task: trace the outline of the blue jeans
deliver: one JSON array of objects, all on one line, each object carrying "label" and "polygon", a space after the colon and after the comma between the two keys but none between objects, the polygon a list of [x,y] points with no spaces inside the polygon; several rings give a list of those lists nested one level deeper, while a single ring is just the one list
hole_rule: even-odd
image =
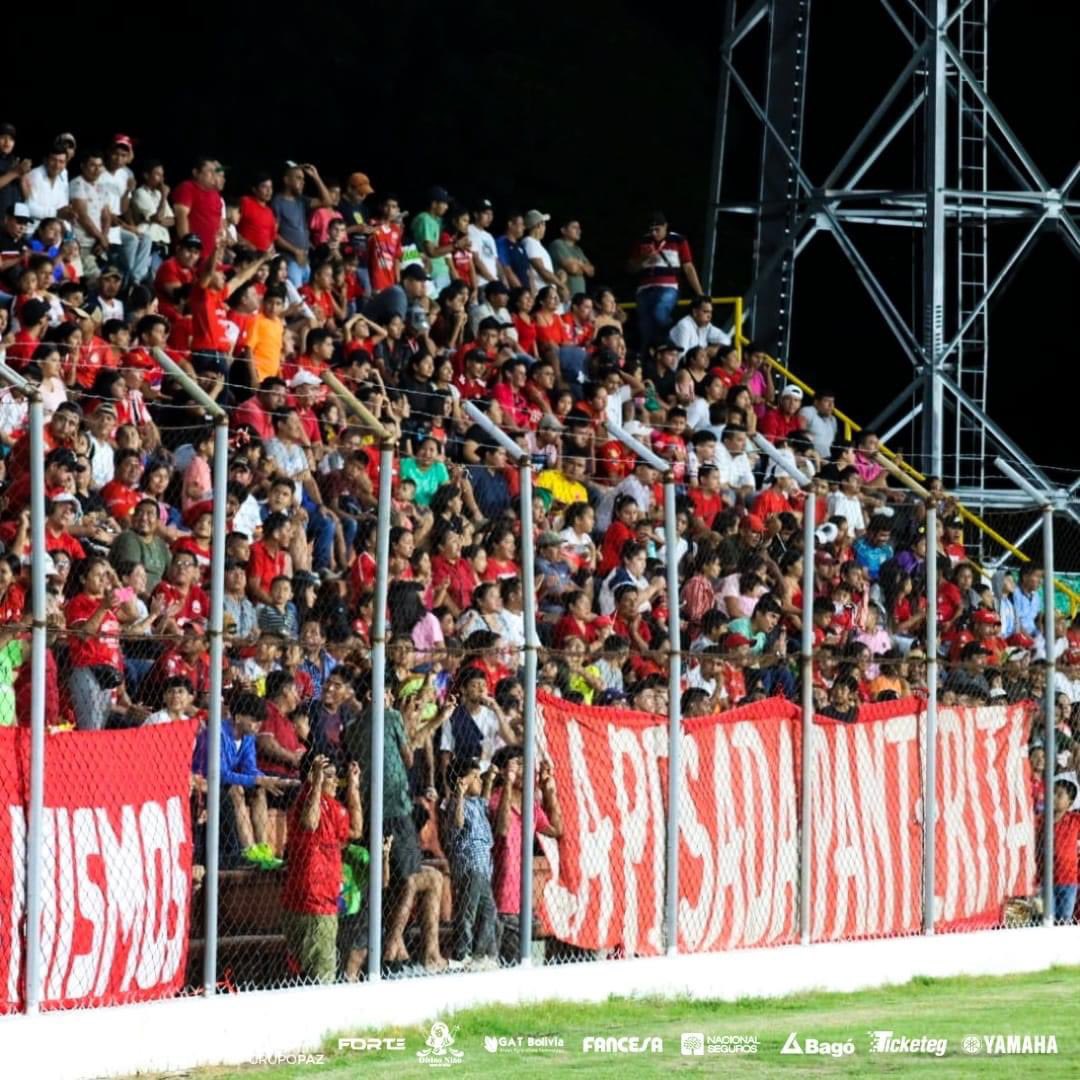
[{"label": "blue jeans", "polygon": [[637,295],[639,331],[643,348],[664,341],[673,322],[678,298],[678,289],[670,286],[650,286],[640,290]]},{"label": "blue jeans", "polygon": [[1073,914],[1077,899],[1078,885],[1055,885],[1053,889],[1054,899],[1054,919],[1057,924],[1069,923],[1073,922]]},{"label": "blue jeans", "polygon": [[126,273],[128,282],[138,284],[144,282],[151,274],[152,242],[148,234],[136,234],[124,229],[120,229],[120,243],[109,246],[112,256]]},{"label": "blue jeans", "polygon": [[287,274],[289,281],[298,289],[309,282],[311,272],[309,264],[301,265],[291,256],[286,256]]},{"label": "blue jeans", "polygon": [[585,349],[579,346],[570,346],[564,345],[559,347],[559,364],[563,380],[567,383],[575,399],[580,400],[583,396],[588,374],[588,355]]},{"label": "blue jeans", "polygon": [[305,490],[302,500],[303,509],[308,513],[307,537],[314,543],[313,560],[313,567],[316,571],[329,568],[333,561],[335,534],[335,522],[321,511],[319,507],[313,503]]}]

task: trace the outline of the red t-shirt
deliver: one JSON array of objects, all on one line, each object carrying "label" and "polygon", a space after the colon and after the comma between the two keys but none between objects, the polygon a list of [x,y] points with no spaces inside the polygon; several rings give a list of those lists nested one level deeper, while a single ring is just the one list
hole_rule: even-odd
[{"label": "red t-shirt", "polygon": [[531,321],[527,322],[515,313],[512,318],[513,325],[517,332],[519,348],[525,354],[534,355],[537,338],[537,328],[535,323]]},{"label": "red t-shirt", "polygon": [[498,402],[514,426],[518,428],[535,427],[531,421],[531,410],[527,401],[522,393],[512,388],[509,383],[502,381],[497,384],[492,392],[492,398]]},{"label": "red t-shirt", "polygon": [[769,409],[761,420],[759,430],[762,435],[771,441],[788,438],[792,434],[802,429],[804,423],[798,413],[791,416],[785,415],[778,409]]},{"label": "red t-shirt", "polygon": [[273,437],[273,427],[270,415],[263,407],[255,395],[246,400],[234,410],[232,419],[234,427],[249,426],[253,428],[260,439],[264,441]]},{"label": "red t-shirt", "polygon": [[163,371],[156,359],[148,351],[140,346],[129,351],[124,358],[124,367],[138,370],[147,384],[154,387],[158,387],[163,379]]},{"label": "red t-shirt", "polygon": [[300,792],[288,815],[287,830],[288,839],[285,878],[282,895],[282,908],[293,913],[316,915],[335,915],[342,881],[342,849],[349,837],[349,816],[344,806],[324,793],[320,797],[319,823],[313,831],[306,830],[301,823],[308,794],[307,785]]},{"label": "red t-shirt", "polygon": [[[1054,885],[1080,885],[1080,872],[1078,872],[1078,849],[1080,849],[1080,812],[1068,811],[1054,825]],[[1037,862],[1041,879],[1043,869],[1042,854],[1042,844],[1037,846]],[[1040,814],[1035,821],[1035,835],[1041,836],[1044,818]]]},{"label": "red t-shirt", "polygon": [[283,550],[279,550],[276,555],[271,555],[266,546],[264,541],[259,541],[252,545],[247,571],[250,580],[260,585],[265,591],[269,592],[273,579],[285,573],[287,562],[287,553]]},{"label": "red t-shirt", "polygon": [[453,565],[443,556],[437,555],[432,558],[432,583],[437,589],[445,581],[449,581],[450,585],[447,596],[462,610],[468,608],[471,602],[472,594],[478,583],[471,563],[460,556]]},{"label": "red t-shirt", "polygon": [[562,318],[556,315],[549,324],[545,325],[538,318],[534,320],[535,331],[537,342],[558,346],[569,343],[566,331],[566,326]]},{"label": "red t-shirt", "polygon": [[[475,284],[475,279],[472,250],[453,249],[449,257],[458,278],[472,289]],[[440,246],[452,245],[456,237],[448,232],[443,231],[440,237]]]},{"label": "red t-shirt", "polygon": [[573,314],[568,312],[561,316],[565,329],[565,339],[568,344],[584,347],[592,342],[595,327],[591,324],[581,324],[575,319]]},{"label": "red t-shirt", "polygon": [[[280,746],[291,753],[304,749],[290,720],[272,702],[267,702],[265,718],[260,733],[272,735]],[[262,771],[275,776],[297,778],[298,770],[278,762],[273,762],[260,755],[256,758],[258,767]]]},{"label": "red t-shirt", "polygon": [[322,291],[316,292],[311,285],[302,287],[299,294],[311,307],[316,314],[325,319],[332,319],[334,315],[334,307],[332,298],[328,292]]},{"label": "red t-shirt", "polygon": [[91,389],[100,370],[104,368],[116,369],[119,365],[119,358],[109,343],[95,336],[90,343],[82,348],[77,359],[76,383],[85,390]]},{"label": "red t-shirt", "polygon": [[224,205],[221,194],[215,189],[206,189],[201,187],[191,178],[179,184],[173,193],[173,206],[183,206],[189,209],[189,229],[200,237],[204,253],[214,252],[217,235],[222,226]]},{"label": "red t-shirt", "polygon": [[635,538],[636,532],[620,521],[616,520],[612,522],[604,537],[601,548],[599,563],[597,570],[599,575],[605,576],[619,564],[621,550],[624,543]]},{"label": "red t-shirt", "polygon": [[0,624],[5,625],[20,621],[23,617],[25,610],[25,592],[21,586],[13,582],[6,591],[4,596],[0,602]]},{"label": "red t-shirt", "polygon": [[232,342],[227,329],[229,311],[227,303],[227,293],[225,289],[215,290],[204,288],[196,283],[192,286],[189,301],[192,318],[192,350],[199,351],[231,352]]},{"label": "red t-shirt", "polygon": [[[68,635],[69,664],[74,668],[104,665],[120,669],[122,664],[119,642],[120,623],[112,611],[108,611],[102,620],[97,634],[92,636],[75,634]],[[66,606],[66,622],[69,630],[76,630],[80,624],[94,616],[100,608],[101,600],[83,593],[73,598]]]},{"label": "red t-shirt", "polygon": [[765,521],[770,514],[792,511],[793,507],[789,500],[773,488],[769,488],[756,498],[753,504],[753,513],[759,516]]},{"label": "red t-shirt", "polygon": [[60,551],[67,552],[73,560],[78,560],[86,557],[85,549],[77,538],[66,532],[54,533],[47,522],[45,532],[45,544],[47,552]]},{"label": "red t-shirt", "polygon": [[271,208],[252,196],[244,195],[239,202],[240,219],[237,225],[238,234],[260,252],[266,252],[272,246],[277,234],[277,220]]},{"label": "red t-shirt", "polygon": [[377,292],[397,283],[397,265],[402,255],[402,230],[400,225],[381,222],[367,239],[368,268],[373,292]]},{"label": "red t-shirt", "polygon": [[721,492],[708,492],[701,488],[691,488],[688,492],[694,508],[694,513],[707,527],[711,527],[716,515],[722,511],[725,505]]},{"label": "red t-shirt", "polygon": [[194,620],[206,621],[209,613],[209,600],[204,590],[195,584],[191,586],[185,598],[179,588],[167,581],[161,581],[153,591],[152,596],[162,595],[167,606],[177,602],[182,605],[174,618],[179,627]]},{"label": "red t-shirt", "polygon": [[154,281],[155,291],[160,299],[168,299],[169,294],[164,287],[174,285],[181,286],[191,284],[194,280],[194,269],[181,266],[174,256],[163,261],[158,270]]}]

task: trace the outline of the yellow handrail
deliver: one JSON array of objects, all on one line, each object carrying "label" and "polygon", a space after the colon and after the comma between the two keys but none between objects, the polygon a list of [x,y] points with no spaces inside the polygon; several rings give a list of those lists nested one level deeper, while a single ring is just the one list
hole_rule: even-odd
[{"label": "yellow handrail", "polygon": [[[734,307],[733,328],[732,340],[735,344],[737,354],[741,364],[742,358],[742,347],[748,340],[742,335],[741,330],[743,322],[743,296],[734,296],[732,297],[709,297],[710,301],[714,304],[729,304]],[[617,304],[623,310],[631,310],[637,307],[636,301],[630,301]],[[693,300],[685,298],[677,301],[677,307],[687,307]]]},{"label": "yellow handrail", "polygon": [[[983,533],[1024,563],[1032,561],[1028,556],[957,500],[957,510],[961,517],[970,522]],[[915,480],[925,482],[926,476],[907,463],[902,456],[892,451],[880,442],[879,451]],[[814,395],[813,388],[796,376],[774,358],[765,353],[767,364],[806,393]],[[862,431],[861,426],[838,409],[834,409],[834,415],[845,425],[845,438],[852,439],[852,432]],[[1056,588],[1070,599],[1073,613],[1080,605],[1080,594],[1059,580],[1055,579]]]}]

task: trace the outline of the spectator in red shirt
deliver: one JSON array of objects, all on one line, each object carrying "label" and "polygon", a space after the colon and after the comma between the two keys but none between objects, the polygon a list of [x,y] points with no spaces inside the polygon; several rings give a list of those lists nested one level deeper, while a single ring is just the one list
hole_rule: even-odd
[{"label": "spectator in red shirt", "polygon": [[285,880],[282,896],[283,924],[289,961],[306,980],[332,984],[337,974],[338,898],[342,879],[342,849],[350,841],[360,841],[363,831],[359,765],[354,761],[348,767],[346,786],[347,809],[336,800],[337,768],[327,757],[318,754],[304,761],[303,787],[288,816],[288,839]]},{"label": "spectator in red shirt", "polygon": [[143,467],[139,450],[117,450],[114,459],[114,478],[102,488],[100,494],[108,512],[121,526],[126,528],[132,511],[145,494],[138,487],[143,471]]},{"label": "spectator in red shirt", "polygon": [[798,414],[803,402],[803,391],[797,386],[789,383],[781,393],[779,406],[774,409],[769,409],[761,420],[759,426],[760,433],[772,442],[786,438],[805,427],[806,419]]},{"label": "spectator in red shirt", "polygon": [[531,411],[523,391],[528,378],[528,370],[526,361],[518,356],[505,362],[502,368],[500,380],[492,392],[493,399],[498,402],[508,425],[520,430],[525,430],[531,426]]},{"label": "spectator in red shirt", "polygon": [[201,238],[195,233],[182,234],[175,250],[175,254],[161,263],[154,280],[155,293],[163,305],[169,305],[164,309],[171,318],[179,301],[178,292],[182,287],[191,285],[194,280],[196,269],[201,257],[203,246]]},{"label": "spectator in red shirt", "polygon": [[194,234],[199,238],[203,251],[210,252],[215,249],[217,238],[222,226],[224,205],[218,184],[219,173],[224,171],[216,160],[209,158],[198,158],[192,171],[192,177],[178,185],[173,194],[173,200],[177,235],[183,237]]},{"label": "spectator in red shirt", "polygon": [[281,576],[290,576],[291,560],[287,552],[291,526],[289,518],[283,513],[271,513],[263,523],[262,539],[251,546],[251,558],[248,564],[248,595],[253,603],[271,604],[270,587],[274,579]]},{"label": "spectator in red shirt", "polygon": [[239,212],[240,216],[237,228],[239,246],[253,249],[261,254],[270,251],[273,247],[277,232],[277,221],[270,204],[273,194],[273,181],[268,173],[262,173],[257,177],[250,194],[242,196],[239,202]]},{"label": "spectator in red shirt", "polygon": [[247,426],[253,429],[260,440],[266,441],[274,437],[272,415],[286,405],[286,382],[281,378],[273,376],[262,381],[256,394],[248,398],[233,411],[233,428]]},{"label": "spectator in red shirt", "polygon": [[470,562],[461,555],[461,538],[452,528],[444,527],[435,543],[436,555],[431,559],[432,573],[432,582],[435,592],[432,608],[445,604],[456,618],[470,607],[473,592],[478,583],[476,574]]},{"label": "spectator in red shirt", "polygon": [[[1077,896],[1080,885],[1080,873],[1078,869],[1078,849],[1080,845],[1080,813],[1071,809],[1077,795],[1077,786],[1071,778],[1062,776],[1055,778],[1053,794],[1054,848],[1053,883],[1055,923],[1062,924],[1073,922]],[[1038,844],[1037,861],[1040,879],[1045,873],[1045,865],[1042,856],[1042,845]],[[1035,835],[1042,836],[1043,818],[1041,814],[1035,821]]]},{"label": "spectator in red shirt", "polygon": [[210,610],[208,595],[197,583],[201,577],[196,557],[188,552],[174,554],[165,578],[153,591],[152,597],[162,597],[165,603],[163,633],[179,635],[187,623],[194,621],[201,622],[207,619]]},{"label": "spectator in red shirt", "polygon": [[672,323],[678,297],[680,272],[684,275],[694,294],[700,297],[703,293],[687,240],[680,234],[670,231],[666,217],[661,211],[655,211],[650,217],[647,231],[637,244],[631,259],[632,268],[638,272],[639,280],[637,295],[639,322],[642,342],[645,347],[655,345],[665,338]]}]

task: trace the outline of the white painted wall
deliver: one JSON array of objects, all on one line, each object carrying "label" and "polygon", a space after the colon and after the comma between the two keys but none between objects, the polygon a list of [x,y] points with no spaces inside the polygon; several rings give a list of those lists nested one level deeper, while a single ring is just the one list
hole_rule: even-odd
[{"label": "white painted wall", "polygon": [[811,990],[852,991],[908,981],[915,976],[995,975],[1043,970],[1055,964],[1080,965],[1080,926],[1048,929],[1037,928],[870,941],[592,963],[399,980],[378,983],[248,993],[0,1019],[0,1059],[4,1076],[42,1080],[78,1080],[148,1071],[180,1070],[202,1065],[244,1063],[256,1056],[317,1049],[328,1032],[378,1034],[383,1027],[417,1024],[474,1005],[556,999],[579,1002],[601,1001],[610,996],[679,995],[702,999],[734,1000],[746,996],[772,997]]}]

